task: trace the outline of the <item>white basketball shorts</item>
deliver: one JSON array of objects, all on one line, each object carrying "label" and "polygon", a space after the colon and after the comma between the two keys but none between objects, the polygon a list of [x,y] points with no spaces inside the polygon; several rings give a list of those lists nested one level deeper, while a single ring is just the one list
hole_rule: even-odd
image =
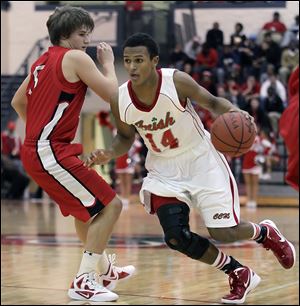
[{"label": "white basketball shorts", "polygon": [[235,179],[224,156],[217,152],[210,141],[207,139],[199,145],[178,156],[172,157],[161,157],[148,153],[145,165],[149,173],[144,179],[140,194],[141,201],[149,214],[151,210],[150,198],[151,200],[151,193],[164,197],[175,197],[179,200],[198,210],[202,217],[206,226],[213,228],[231,227],[237,225],[240,220],[240,207],[238,191]]}]

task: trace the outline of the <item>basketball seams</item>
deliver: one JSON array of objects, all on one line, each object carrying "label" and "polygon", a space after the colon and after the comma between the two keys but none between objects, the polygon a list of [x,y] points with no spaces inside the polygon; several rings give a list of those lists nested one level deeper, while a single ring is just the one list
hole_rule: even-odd
[{"label": "basketball seams", "polygon": [[[230,154],[233,158],[241,155],[248,151],[251,147],[255,138],[255,131],[252,123],[250,120],[246,122],[247,118],[243,114],[239,112],[232,112],[232,114],[226,113],[222,115],[214,121],[215,126],[212,127],[211,131],[213,144],[214,144],[219,152],[226,154]],[[248,139],[244,139],[245,136]]]},{"label": "basketball seams", "polygon": [[[216,139],[229,147],[233,148],[234,149],[238,148],[236,146],[232,146],[232,144],[227,143],[216,135],[213,131],[211,134],[213,134]],[[251,147],[252,145],[251,143],[251,146],[245,146],[247,147],[241,146],[240,145],[240,149],[246,149]]]},{"label": "basketball seams", "polygon": [[241,117],[242,115],[239,111],[238,115],[239,113],[239,117],[241,122],[241,128],[242,126],[241,132],[241,136],[238,148],[237,149],[235,154],[237,154],[240,150],[242,143],[244,135],[244,125],[243,118]]},{"label": "basketball seams", "polygon": [[221,116],[221,117],[225,124],[227,128],[227,129],[229,132],[233,140],[235,140],[238,144],[239,142],[234,136],[231,130],[226,121],[224,116]]}]

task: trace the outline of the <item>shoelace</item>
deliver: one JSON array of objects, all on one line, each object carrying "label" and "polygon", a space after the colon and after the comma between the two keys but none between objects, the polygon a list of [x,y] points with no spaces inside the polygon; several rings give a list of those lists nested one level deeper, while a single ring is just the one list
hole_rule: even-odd
[{"label": "shoelace", "polygon": [[94,289],[98,287],[102,287],[100,275],[98,273],[94,272],[90,272],[87,277],[86,283],[89,285],[91,285],[93,288]]},{"label": "shoelace", "polygon": [[122,268],[115,266],[116,260],[116,254],[108,254],[108,259],[111,265],[111,270],[115,273],[119,272],[120,274],[123,271]]},{"label": "shoelace", "polygon": [[115,253],[113,254],[108,254],[108,259],[111,265],[114,265],[116,262],[116,254]]}]

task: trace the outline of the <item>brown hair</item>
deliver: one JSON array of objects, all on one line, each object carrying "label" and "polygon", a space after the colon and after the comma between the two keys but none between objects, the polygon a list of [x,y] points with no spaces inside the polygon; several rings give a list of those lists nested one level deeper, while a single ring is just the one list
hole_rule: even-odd
[{"label": "brown hair", "polygon": [[71,34],[75,31],[79,29],[83,26],[86,26],[87,30],[93,31],[94,27],[94,22],[93,20],[87,11],[79,7],[63,6],[64,7],[59,7],[55,9],[54,13],[50,16],[46,24],[49,32],[50,40],[53,45],[58,45],[62,37],[63,38],[69,38]]}]

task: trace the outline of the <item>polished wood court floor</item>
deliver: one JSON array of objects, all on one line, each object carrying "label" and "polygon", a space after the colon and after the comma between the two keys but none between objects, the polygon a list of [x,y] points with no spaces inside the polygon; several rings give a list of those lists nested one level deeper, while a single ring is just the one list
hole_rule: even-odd
[{"label": "polished wood court floor", "polygon": [[[103,303],[72,301],[67,297],[67,290],[78,268],[82,254],[82,248],[76,237],[72,217],[64,218],[55,204],[46,201],[34,203],[26,201],[2,201],[1,206],[1,305],[86,305],[90,304],[141,305],[219,305],[221,297],[230,291],[226,275],[212,267],[188,258],[164,246],[160,227],[156,218],[147,214],[136,198],[135,204],[130,204],[129,209],[123,211],[115,229],[107,251],[117,253],[117,265],[133,264],[137,269],[137,274],[127,281],[119,284],[115,291],[120,296],[118,302]],[[262,279],[260,284],[248,297],[245,304],[252,305],[299,305],[299,207],[287,208],[269,208],[261,207],[250,211],[242,207],[241,214],[242,218],[255,222],[268,218],[274,221],[285,236],[295,245],[297,256],[296,266],[290,270],[284,270],[278,263],[271,251],[267,251],[253,242],[218,245],[225,253],[233,256],[242,263],[251,267]],[[197,213],[192,211],[191,216],[191,228],[204,236],[208,235],[201,218]]]}]

